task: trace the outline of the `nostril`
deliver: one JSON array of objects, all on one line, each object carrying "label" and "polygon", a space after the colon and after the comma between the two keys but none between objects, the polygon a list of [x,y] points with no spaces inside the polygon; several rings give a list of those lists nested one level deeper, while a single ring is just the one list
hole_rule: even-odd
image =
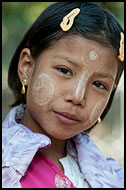
[{"label": "nostril", "polygon": [[68,102],[73,102],[70,100],[68,100]]},{"label": "nostril", "polygon": [[83,98],[84,99],[78,98],[74,95],[74,93],[70,94],[67,94],[63,96],[65,102],[70,103],[77,106],[82,107],[86,106],[85,105],[85,99]]},{"label": "nostril", "polygon": [[66,101],[71,103],[74,104],[75,104],[79,106],[82,106],[82,104],[71,100]]}]

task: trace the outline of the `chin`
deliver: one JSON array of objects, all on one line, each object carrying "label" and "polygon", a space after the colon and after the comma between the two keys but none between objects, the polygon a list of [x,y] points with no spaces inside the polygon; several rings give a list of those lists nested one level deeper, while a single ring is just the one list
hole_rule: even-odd
[{"label": "chin", "polygon": [[61,134],[62,133],[58,134],[60,133],[56,134],[58,133],[49,134],[51,135],[49,136],[58,140],[65,140],[69,139],[74,136],[77,134],[66,134],[68,133],[64,134],[63,133]]}]

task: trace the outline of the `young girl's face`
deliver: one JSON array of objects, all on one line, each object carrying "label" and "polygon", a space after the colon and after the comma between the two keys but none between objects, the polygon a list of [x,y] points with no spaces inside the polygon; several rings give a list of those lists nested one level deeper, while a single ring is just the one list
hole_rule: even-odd
[{"label": "young girl's face", "polygon": [[117,72],[117,59],[115,51],[111,48],[105,47],[94,41],[91,41],[78,36],[70,36],[61,39],[52,47],[45,51],[39,56],[37,60],[34,60],[34,64],[38,64],[33,68],[33,74],[28,80],[27,103],[27,111],[26,111],[28,123],[33,123],[29,126],[33,131],[43,133],[58,139],[67,139],[91,127],[97,120],[100,115],[101,115],[107,104],[114,86],[114,84]]}]

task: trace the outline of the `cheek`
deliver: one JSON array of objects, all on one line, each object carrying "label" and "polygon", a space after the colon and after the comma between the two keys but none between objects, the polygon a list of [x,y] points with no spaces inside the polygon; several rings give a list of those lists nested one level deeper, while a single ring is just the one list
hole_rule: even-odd
[{"label": "cheek", "polygon": [[54,85],[52,79],[46,74],[39,74],[36,78],[32,88],[32,95],[34,102],[38,105],[42,106],[46,104],[52,99],[54,92]]},{"label": "cheek", "polygon": [[97,120],[99,116],[102,112],[103,111],[106,99],[103,98],[97,102],[94,107],[92,111],[91,110],[90,118],[90,122],[93,123]]}]

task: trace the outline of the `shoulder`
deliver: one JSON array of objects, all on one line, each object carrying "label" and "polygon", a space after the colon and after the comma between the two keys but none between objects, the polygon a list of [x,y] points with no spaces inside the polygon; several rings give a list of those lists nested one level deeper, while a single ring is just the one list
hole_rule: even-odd
[{"label": "shoulder", "polygon": [[[70,152],[71,150],[73,154],[74,153],[78,161],[79,166],[86,179],[90,184],[93,187],[98,187],[98,184],[96,183],[102,184],[103,187],[123,187],[124,181],[124,173],[123,169],[117,161],[111,158],[106,158],[104,155],[92,140],[89,135],[87,135],[86,133],[82,133],[73,138],[74,142],[73,146],[68,147]],[[73,152],[73,147],[75,147],[75,151]]]},{"label": "shoulder", "polygon": [[4,167],[7,163],[17,165],[17,166],[19,169],[18,164],[23,163],[26,165],[25,162],[30,163],[30,160],[32,160],[35,154],[39,148],[43,148],[51,144],[51,140],[46,136],[41,134],[32,132],[30,129],[25,126],[21,124],[16,122],[16,118],[19,119],[20,119],[21,114],[23,113],[21,108],[20,106],[16,108],[14,108],[12,109],[5,119],[2,126],[2,162]]}]

